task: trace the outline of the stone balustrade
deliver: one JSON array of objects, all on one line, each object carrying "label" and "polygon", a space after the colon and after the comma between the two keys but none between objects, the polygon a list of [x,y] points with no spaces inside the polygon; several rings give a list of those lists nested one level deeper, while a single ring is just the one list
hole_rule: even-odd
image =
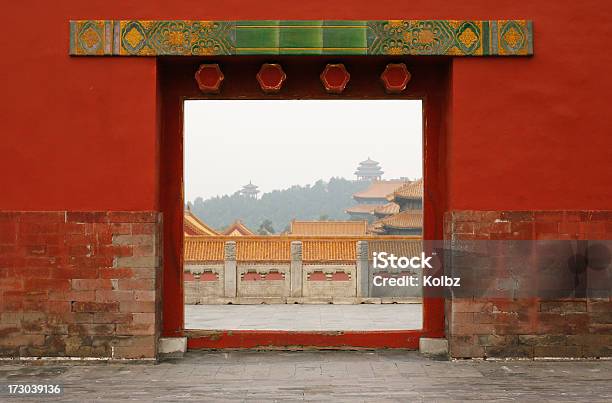
[{"label": "stone balustrade", "polygon": [[[373,284],[373,277],[378,274],[385,276],[414,275],[421,276],[421,271],[415,269],[396,271],[374,269],[372,262],[372,251],[395,251],[396,255],[415,255],[422,250],[421,239],[359,240],[350,238],[326,239],[280,240],[274,238],[258,237],[257,239],[241,240],[223,240],[199,238],[187,242],[201,242],[200,246],[192,244],[187,246],[192,256],[194,250],[200,250],[200,255],[209,260],[194,260],[186,259],[184,269],[185,304],[221,304],[276,303],[394,303],[418,302],[422,294],[422,287],[378,287]],[[215,256],[203,250],[207,248],[218,251]],[[219,248],[218,242],[223,242],[223,248]]]}]

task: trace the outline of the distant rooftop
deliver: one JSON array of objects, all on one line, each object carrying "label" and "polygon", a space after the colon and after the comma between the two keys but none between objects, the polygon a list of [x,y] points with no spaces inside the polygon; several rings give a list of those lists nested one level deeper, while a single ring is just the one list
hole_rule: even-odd
[{"label": "distant rooftop", "polygon": [[373,181],[368,188],[363,191],[355,193],[353,196],[354,199],[386,199],[388,195],[392,194],[396,189],[406,184],[411,182],[407,180],[387,180],[385,181]]},{"label": "distant rooftop", "polygon": [[321,236],[356,236],[365,235],[367,230],[367,221],[303,221],[293,220],[291,223],[290,235]]}]

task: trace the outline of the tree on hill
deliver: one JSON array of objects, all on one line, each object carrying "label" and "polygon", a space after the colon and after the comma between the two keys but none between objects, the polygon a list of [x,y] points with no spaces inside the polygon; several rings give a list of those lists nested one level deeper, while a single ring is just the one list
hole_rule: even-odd
[{"label": "tree on hill", "polygon": [[307,220],[318,220],[323,217],[329,220],[346,220],[350,217],[345,213],[346,209],[355,203],[351,196],[355,193],[364,190],[369,184],[368,182],[347,180],[343,178],[331,178],[328,182],[320,180],[311,185],[294,185],[289,188],[265,193],[258,199],[246,197],[238,193],[215,197],[205,200],[200,197],[196,198],[191,205],[191,212],[213,227],[218,229],[228,226],[237,219],[241,220],[245,225],[253,230],[260,229],[270,232],[269,229],[287,228],[292,219]]},{"label": "tree on hill", "polygon": [[275,231],[272,225],[272,221],[268,220],[270,219],[265,219],[260,225],[257,231],[258,235],[270,235],[275,233]]}]

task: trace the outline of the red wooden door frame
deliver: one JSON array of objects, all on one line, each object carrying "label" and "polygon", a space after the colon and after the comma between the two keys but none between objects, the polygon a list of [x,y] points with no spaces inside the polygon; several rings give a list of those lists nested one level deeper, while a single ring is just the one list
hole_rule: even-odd
[{"label": "red wooden door frame", "polygon": [[[443,240],[443,217],[446,210],[446,165],[445,161],[450,89],[451,58],[370,56],[340,57],[300,56],[267,57],[231,56],[208,58],[164,58],[158,60],[158,96],[160,139],[160,203],[163,214],[162,336],[168,337],[185,336],[183,293],[183,105],[185,99],[423,99],[424,167],[424,240]],[[423,296],[423,328],[416,330],[389,331],[314,332],[292,331],[234,331],[196,332],[190,335],[188,346],[192,348],[275,348],[297,347],[340,348],[418,348],[419,337],[444,337],[444,298]],[[404,61],[413,77],[404,94],[387,95],[379,79],[386,65]],[[319,75],[327,63],[343,62],[352,76],[343,95],[326,94],[319,80]],[[262,63],[279,62],[289,78],[279,94],[263,94],[259,88],[256,75]],[[198,89],[194,76],[201,63],[219,63],[225,77],[220,95],[204,95]],[[203,158],[214,150],[203,150]]]}]

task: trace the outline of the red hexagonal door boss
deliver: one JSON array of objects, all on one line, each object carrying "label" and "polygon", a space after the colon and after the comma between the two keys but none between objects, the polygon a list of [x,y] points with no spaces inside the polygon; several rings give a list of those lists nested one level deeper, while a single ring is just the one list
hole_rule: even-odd
[{"label": "red hexagonal door boss", "polygon": [[320,78],[323,85],[328,93],[333,93],[338,94],[343,92],[350,79],[350,75],[343,64],[327,64],[323,72],[321,73]]},{"label": "red hexagonal door boss", "polygon": [[224,76],[218,64],[202,64],[199,68],[195,75],[195,78],[198,84],[199,89],[204,93],[218,93],[220,89]]},{"label": "red hexagonal door boss", "polygon": [[405,90],[406,87],[411,78],[411,75],[404,63],[391,63],[386,66],[384,71],[380,77],[383,84],[385,88],[388,93],[400,93]]},{"label": "red hexagonal door boss", "polygon": [[280,91],[287,77],[280,64],[266,63],[261,66],[259,71],[256,76],[258,82],[262,90],[267,93],[274,93]]}]

